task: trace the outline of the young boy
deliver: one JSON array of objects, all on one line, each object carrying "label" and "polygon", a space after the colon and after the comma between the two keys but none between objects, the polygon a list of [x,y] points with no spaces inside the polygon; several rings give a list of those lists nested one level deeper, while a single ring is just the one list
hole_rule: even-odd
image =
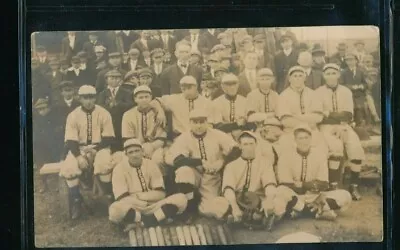
[{"label": "young boy", "polygon": [[122,120],[122,137],[124,141],[131,138],[135,138],[139,140],[142,145],[144,156],[150,159],[155,151],[163,146],[166,138],[166,131],[161,125],[156,123],[156,114],[150,104],[152,97],[151,89],[147,85],[143,85],[136,88],[133,93],[135,102],[138,105],[124,113]]}]

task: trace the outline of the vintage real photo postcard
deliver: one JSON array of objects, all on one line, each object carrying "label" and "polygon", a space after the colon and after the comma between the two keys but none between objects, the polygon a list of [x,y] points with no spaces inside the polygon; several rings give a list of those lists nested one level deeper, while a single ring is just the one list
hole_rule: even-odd
[{"label": "vintage real photo postcard", "polygon": [[383,239],[383,227],[381,123],[381,94],[379,28],[371,26],[315,26],[311,27],[271,27],[140,30],[117,30],[36,32],[31,35],[31,76],[33,127],[34,217],[35,246],[40,247],[166,246],[322,242],[377,242]]}]

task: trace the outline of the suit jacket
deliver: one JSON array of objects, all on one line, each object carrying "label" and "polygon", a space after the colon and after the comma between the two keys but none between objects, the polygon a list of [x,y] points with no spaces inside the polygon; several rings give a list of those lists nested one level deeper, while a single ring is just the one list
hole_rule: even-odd
[{"label": "suit jacket", "polygon": [[[95,85],[97,93],[99,93],[103,91],[106,87],[107,86],[105,76],[106,73],[111,70],[114,69],[111,65],[107,65],[109,66],[100,71],[97,75],[96,83]],[[128,72],[126,71],[121,67],[116,69],[121,72],[122,76],[126,76],[124,75]]]},{"label": "suit jacket", "polygon": [[90,41],[86,41],[83,45],[83,51],[85,51],[88,55],[88,59],[92,61],[93,61],[97,58],[96,57],[94,50],[94,46],[99,45],[103,45],[105,44],[100,41],[96,41],[95,45],[94,43],[93,45]]},{"label": "suit jacket", "polygon": [[141,39],[137,39],[136,41],[131,44],[130,48],[135,48],[139,50],[140,52],[138,59],[141,63],[144,62],[144,58],[142,54],[143,51],[147,51],[146,50],[150,52],[153,49],[158,47],[162,48],[162,46],[160,43],[160,41],[152,39],[148,40],[147,41],[147,46],[143,43],[142,43]]},{"label": "suit jacket", "polygon": [[138,60],[136,64],[136,66],[133,70],[131,64],[130,65],[130,60],[126,61],[128,62],[122,64],[122,69],[127,70],[125,71],[137,70],[141,68],[147,67],[144,61],[140,61]]},{"label": "suit jacket", "polygon": [[210,32],[206,31],[202,34],[200,35],[199,40],[199,46],[201,50],[206,49],[209,51],[216,45],[219,44],[219,40],[217,39],[218,33],[216,29],[213,36]]},{"label": "suit jacket", "polygon": [[312,69],[309,76],[308,74],[305,84],[306,86],[314,90],[323,85],[324,84],[323,75],[322,71],[318,70],[317,70]]},{"label": "suit jacket", "polygon": [[75,39],[74,46],[73,48],[70,47],[69,38],[68,36],[67,36],[62,39],[61,48],[61,53],[68,61],[69,62],[71,60],[72,56],[76,55],[78,52],[82,50],[82,46],[83,46],[82,42],[78,35],[75,35]]},{"label": "suit jacket", "polygon": [[[172,65],[171,65],[164,70],[160,77],[161,77],[162,86],[161,89],[161,94],[164,95],[168,95],[177,93],[181,93],[179,81],[185,75],[177,64],[176,63]],[[202,78],[202,68],[197,66],[191,65],[189,64],[186,75],[191,75],[196,78],[198,84],[198,88],[200,91],[200,85]]]},{"label": "suit jacket", "polygon": [[298,53],[294,48],[289,56],[286,56],[283,51],[278,52],[276,55],[274,60],[275,64],[275,71],[277,83],[276,89],[278,93],[282,92],[283,89],[285,84],[285,80],[288,72],[291,67],[297,65],[298,55]]},{"label": "suit jacket", "polygon": [[52,101],[58,101],[59,98],[61,98],[61,93],[59,87],[60,83],[64,80],[66,76],[59,71],[57,71],[55,76],[54,77],[52,72],[48,72],[46,75],[47,78],[50,84],[51,90],[52,91],[51,95]]},{"label": "suit jacket", "polygon": [[119,147],[122,147],[121,135],[122,123],[122,118],[124,113],[128,110],[133,107],[133,99],[132,94],[127,89],[119,87],[119,88],[115,95],[116,106],[110,107],[110,103],[112,99],[111,91],[107,88],[100,92],[97,99],[97,103],[109,111],[111,115],[115,134],[117,140],[119,140]]},{"label": "suit jacket", "polygon": [[160,36],[162,48],[171,55],[171,58],[170,63],[175,63],[176,61],[176,57],[174,51],[175,53],[175,48],[177,41],[176,37],[170,36],[169,37],[166,45],[164,42],[161,36]]},{"label": "suit jacket", "polygon": [[244,70],[238,75],[239,83],[238,94],[243,96],[246,97],[248,93],[250,93],[252,91],[251,87]]},{"label": "suit jacket", "polygon": [[[341,78],[341,83],[345,86],[352,90],[354,103],[355,103],[355,108],[361,108],[364,106],[366,86],[365,74],[361,68],[357,66],[356,70],[356,74],[354,75],[352,71],[348,68],[342,71]],[[356,86],[361,86],[361,88],[352,88]]]},{"label": "suit jacket", "polygon": [[130,31],[128,36],[123,32],[115,33],[114,31],[110,31],[106,33],[107,39],[107,46],[109,51],[117,51],[121,53],[128,53],[129,50],[132,43],[134,42],[140,37],[139,34],[134,31]]},{"label": "suit jacket", "polygon": [[37,102],[35,101],[39,98],[51,97],[51,86],[48,78],[41,72],[39,68],[36,69],[32,69],[32,78],[31,83],[32,87],[33,88],[28,88],[28,92],[31,89],[32,91],[32,96],[33,102]]},{"label": "suit jacket", "polygon": [[343,69],[347,68],[348,67],[344,59],[345,58],[343,58],[338,54],[340,53],[336,53],[330,57],[328,61],[330,62],[328,63],[334,63],[338,65]]},{"label": "suit jacket", "polygon": [[67,117],[69,114],[71,112],[76,108],[80,106],[80,102],[75,99],[71,102],[71,106],[68,106],[64,100],[63,97],[56,102],[54,106],[54,110],[56,111],[58,118],[63,128],[62,132],[63,131],[65,131],[65,129]]},{"label": "suit jacket", "polygon": [[78,88],[83,85],[93,85],[93,84],[90,79],[91,79],[91,76],[89,71],[87,70],[80,70],[78,75],[77,76],[73,70],[72,71],[68,70],[66,75],[65,78],[66,80],[71,81],[72,81],[77,88]]},{"label": "suit jacket", "polygon": [[161,73],[157,75],[155,71],[155,67],[154,63],[150,68],[153,73],[153,80],[150,86],[150,87],[152,91],[153,97],[161,97],[161,92],[162,80],[161,76],[162,74],[168,66],[171,66],[168,64],[162,63],[161,69]]}]

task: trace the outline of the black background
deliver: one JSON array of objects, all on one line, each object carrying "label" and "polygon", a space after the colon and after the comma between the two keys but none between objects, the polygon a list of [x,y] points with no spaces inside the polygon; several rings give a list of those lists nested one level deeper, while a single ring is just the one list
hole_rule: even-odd
[{"label": "black background", "polygon": [[[4,128],[0,141],[4,144],[3,148],[14,149],[11,153],[3,149],[1,157],[11,163],[2,162],[1,194],[2,208],[1,230],[0,249],[33,249],[33,216],[32,177],[30,173],[32,169],[31,152],[26,145],[30,145],[31,107],[29,85],[27,89],[25,83],[29,78],[30,73],[26,65],[30,65],[29,42],[30,34],[35,31],[130,29],[188,28],[235,27],[279,26],[364,25],[377,25],[381,30],[382,92],[382,98],[388,105],[383,105],[383,114],[387,114],[384,124],[383,138],[389,138],[388,122],[392,116],[388,107],[390,103],[389,94],[390,85],[389,76],[390,71],[389,56],[390,49],[388,24],[389,20],[389,1],[368,0],[290,1],[268,1],[268,5],[262,1],[177,1],[173,3],[165,1],[117,1],[82,1],[74,0],[62,5],[53,0],[28,0],[18,8],[19,20],[24,23],[18,40],[7,39],[17,35],[16,22],[11,22],[10,12],[3,8],[2,23],[4,29],[2,42],[11,43],[2,45],[2,50],[10,53],[18,51],[21,58],[11,55],[3,59],[7,67],[3,68],[0,100],[6,101],[1,108],[11,113],[2,119]],[[233,246],[229,249],[363,249],[391,249],[388,240],[391,233],[392,219],[389,215],[391,204],[391,197],[387,195],[392,191],[385,187],[385,235],[383,244],[375,243],[358,244],[354,243],[313,245],[253,245]],[[392,181],[388,179],[390,157],[388,151],[390,140],[383,140],[384,158],[384,186],[389,187]],[[23,107],[21,111],[26,112],[22,120],[18,119],[19,114],[18,93],[20,93]],[[27,132],[23,149],[28,151],[20,151],[19,136],[25,137],[21,132]],[[23,152],[26,158],[18,163],[19,152]],[[394,117],[399,117],[400,109],[394,108]],[[10,80],[14,72],[17,80]],[[15,3],[11,8],[15,11],[17,7]],[[18,81],[22,84],[18,90]],[[22,170],[22,179],[18,170]],[[19,236],[22,231],[25,237]],[[396,21],[400,25],[400,17]]]}]

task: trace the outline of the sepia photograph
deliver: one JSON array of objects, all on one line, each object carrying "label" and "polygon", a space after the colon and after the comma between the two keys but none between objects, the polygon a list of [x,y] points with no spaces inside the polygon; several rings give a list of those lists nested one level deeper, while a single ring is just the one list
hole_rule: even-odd
[{"label": "sepia photograph", "polygon": [[27,85],[32,91],[32,139],[34,191],[34,231],[36,247],[116,247],[267,244],[342,242],[379,242],[383,240],[382,149],[381,130],[381,87],[379,29],[374,26],[311,26],[307,27],[272,27],[130,30],[89,30],[36,32],[31,34],[31,77]]}]

